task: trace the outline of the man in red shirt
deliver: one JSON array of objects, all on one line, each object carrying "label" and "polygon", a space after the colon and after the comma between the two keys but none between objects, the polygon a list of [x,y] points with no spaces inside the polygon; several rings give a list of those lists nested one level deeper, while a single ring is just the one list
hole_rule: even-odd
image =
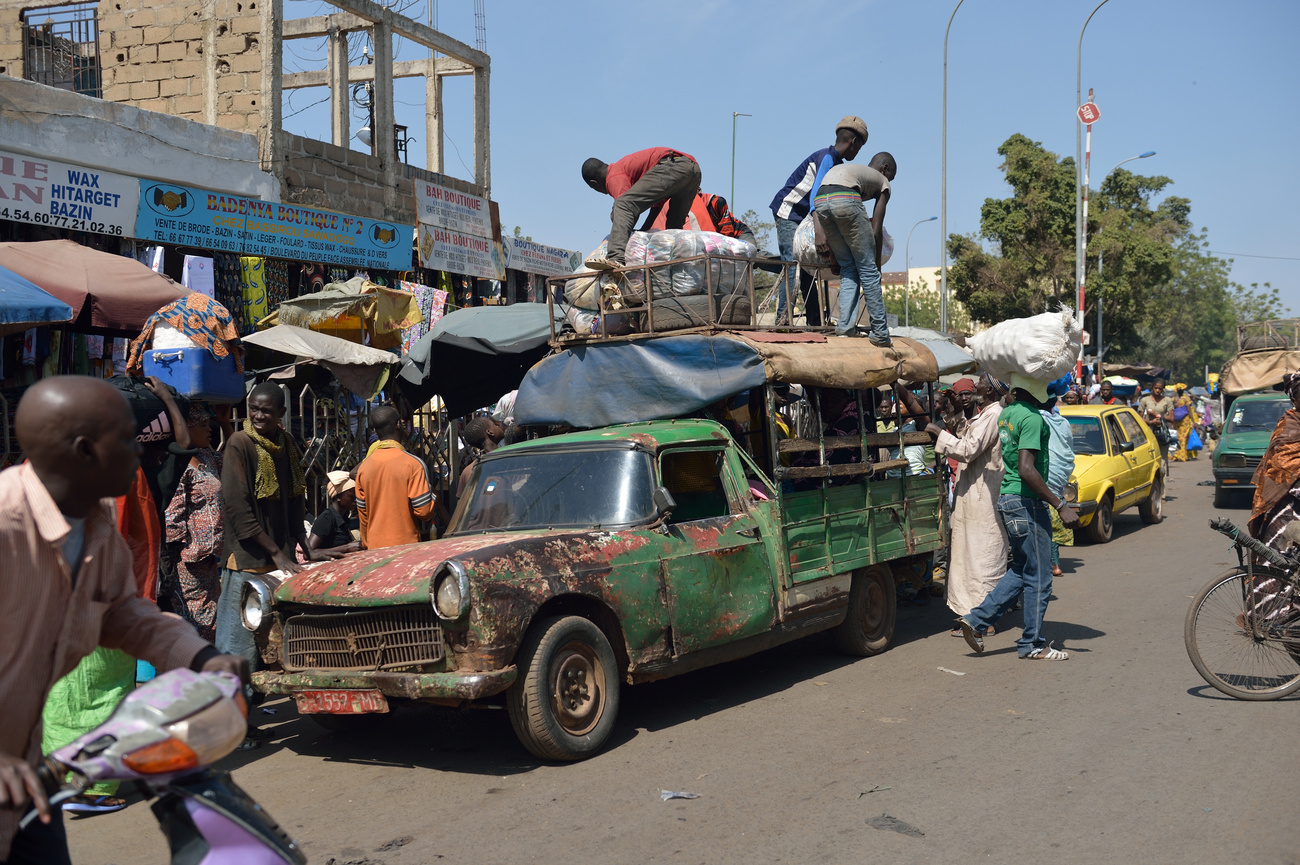
[{"label": "man in red shirt", "polygon": [[602,270],[624,266],[627,243],[639,216],[649,210],[645,225],[653,224],[666,200],[668,204],[667,225],[680,226],[685,222],[701,180],[699,164],[689,155],[669,148],[657,147],[633,153],[610,165],[594,158],[587,159],[582,166],[583,180],[595,191],[611,195],[616,200],[611,213],[611,229],[605,258],[594,257],[586,262],[588,268]]}]

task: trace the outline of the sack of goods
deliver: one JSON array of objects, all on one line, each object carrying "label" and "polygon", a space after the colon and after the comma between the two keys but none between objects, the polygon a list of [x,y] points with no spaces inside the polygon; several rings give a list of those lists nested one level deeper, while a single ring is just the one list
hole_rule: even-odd
[{"label": "sack of goods", "polygon": [[[816,218],[816,212],[811,212],[800,223],[796,230],[793,247],[795,259],[803,268],[828,268],[835,264],[833,260],[828,261],[817,254],[815,246],[815,228],[812,221]],[[882,246],[879,265],[882,269],[894,252],[894,239],[884,227],[882,227]]]},{"label": "sack of goods", "polygon": [[1008,380],[1017,374],[1045,382],[1054,380],[1073,370],[1080,356],[1082,330],[1071,308],[1065,307],[1059,310],[1026,318],[1004,320],[966,341],[979,367],[995,377]]},{"label": "sack of goods", "polygon": [[[707,255],[724,256],[748,260],[755,258],[758,249],[752,244],[714,232],[672,229],[652,232],[633,232],[626,249],[626,264],[630,267],[643,264],[659,264]],[[650,270],[653,299],[707,294],[707,279],[711,279],[713,294],[728,294],[747,289],[749,263],[711,259],[707,262],[711,272],[707,278],[704,260],[686,262],[679,267],[661,267]],[[643,285],[643,274],[635,271],[627,275],[633,285],[639,288]]]}]

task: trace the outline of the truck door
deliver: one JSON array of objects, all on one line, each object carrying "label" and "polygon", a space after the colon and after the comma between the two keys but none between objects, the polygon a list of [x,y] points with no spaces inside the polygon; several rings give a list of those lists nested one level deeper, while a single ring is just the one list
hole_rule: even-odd
[{"label": "truck door", "polygon": [[677,504],[667,522],[668,546],[662,564],[667,589],[674,655],[681,655],[768,631],[774,622],[774,593],[771,566],[761,526],[745,507],[727,465],[725,445],[720,447],[666,449],[660,456],[660,479]]}]

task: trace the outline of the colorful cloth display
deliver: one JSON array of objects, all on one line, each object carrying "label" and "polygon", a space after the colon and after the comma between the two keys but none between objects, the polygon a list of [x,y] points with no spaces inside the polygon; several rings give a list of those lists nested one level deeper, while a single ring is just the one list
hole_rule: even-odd
[{"label": "colorful cloth display", "polygon": [[448,294],[447,290],[407,281],[400,281],[399,288],[414,295],[423,320],[403,330],[402,351],[404,355],[409,353],[417,340],[429,332],[444,315]]},{"label": "colorful cloth display", "polygon": [[241,256],[240,261],[244,319],[248,330],[253,329],[260,320],[269,314],[270,310],[267,293],[265,263],[264,258],[251,256]]},{"label": "colorful cloth display", "polygon": [[[140,375],[143,371],[143,354],[151,345],[155,328],[161,323],[166,323],[180,331],[197,345],[208,350],[217,360],[230,356],[231,352],[227,342],[238,341],[239,335],[230,312],[218,302],[200,293],[191,293],[168,304],[149,317],[139,337],[132,341],[126,368],[129,374]],[[236,370],[243,372],[242,360],[235,352]]]}]

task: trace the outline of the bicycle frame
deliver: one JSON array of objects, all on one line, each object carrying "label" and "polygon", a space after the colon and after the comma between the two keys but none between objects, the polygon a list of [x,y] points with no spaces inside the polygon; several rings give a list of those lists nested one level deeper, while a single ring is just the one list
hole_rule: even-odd
[{"label": "bicycle frame", "polygon": [[[1300,581],[1297,577],[1300,562],[1265,545],[1259,541],[1246,535],[1228,519],[1211,520],[1210,526],[1233,540],[1241,569],[1245,571],[1241,584],[1242,602],[1245,619],[1243,626],[1256,641],[1275,641],[1300,645],[1300,615],[1295,615],[1300,605]],[[1256,566],[1254,556],[1246,554],[1248,550],[1276,567]],[[1292,611],[1292,615],[1279,624],[1276,620],[1287,611]]]}]

